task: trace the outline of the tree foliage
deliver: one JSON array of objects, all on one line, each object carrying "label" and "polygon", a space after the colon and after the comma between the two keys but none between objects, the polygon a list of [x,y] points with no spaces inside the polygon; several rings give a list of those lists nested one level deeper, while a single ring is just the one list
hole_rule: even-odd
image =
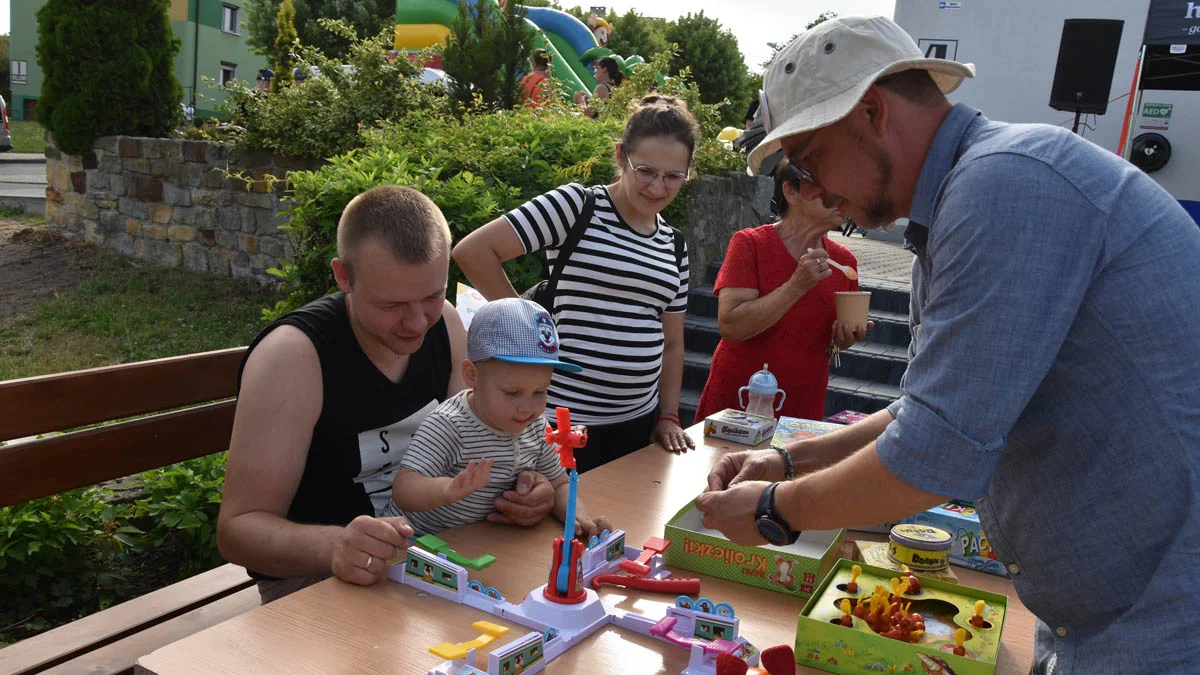
[{"label": "tree foliage", "polygon": [[443,68],[450,79],[449,92],[462,109],[472,109],[479,106],[495,109],[510,109],[520,101],[519,74],[525,67],[533,49],[533,34],[526,25],[524,8],[510,1],[502,11],[492,3],[460,3],[443,52]]},{"label": "tree foliage", "polygon": [[639,55],[648,60],[660,53],[670,51],[670,44],[665,35],[668,23],[663,19],[643,16],[633,9],[620,16],[610,11],[607,19],[614,27],[607,46],[614,52],[623,56]]},{"label": "tree foliage", "polygon": [[94,0],[85,4],[71,0],[49,0],[37,13],[38,31],[37,56],[45,75],[38,107],[38,117],[51,132],[59,149],[75,155],[90,151],[93,141],[100,136],[119,134],[158,137],[167,135],[182,120],[183,89],[174,74],[174,60],[181,42],[175,38],[168,18],[169,0]]},{"label": "tree foliage", "polygon": [[749,100],[748,73],[736,37],[716,19],[705,15],[703,11],[697,14],[689,14],[669,24],[665,34],[666,39],[678,46],[671,62],[673,72],[679,72],[686,67],[691,69],[691,77],[700,89],[702,101],[709,104],[718,104],[726,100],[730,103],[722,111],[722,120],[727,124],[738,124]]},{"label": "tree foliage", "polygon": [[[372,37],[394,25],[395,0],[294,0],[295,22],[301,43],[314,46],[334,58],[344,57],[350,49],[351,41],[346,37],[323,30],[317,20],[322,18],[340,20],[352,27],[354,35],[360,38]],[[282,0],[243,0],[246,17],[244,27],[247,34],[247,44],[253,52],[266,56],[274,56],[278,32],[277,17]]]},{"label": "tree foliage", "polygon": [[292,83],[296,80],[293,72],[294,62],[293,53],[298,37],[294,24],[295,18],[294,0],[282,0],[277,16],[277,32],[271,61],[275,74],[271,81],[271,91],[274,93],[284,86]]},{"label": "tree foliage", "polygon": [[[767,44],[772,50],[771,56],[761,64],[763,72],[769,67],[777,53],[797,38],[802,33],[795,33],[785,41],[781,42],[768,42]],[[837,13],[831,10],[828,10],[823,12],[805,26],[805,31],[810,30],[816,26],[826,21],[838,17]]]}]

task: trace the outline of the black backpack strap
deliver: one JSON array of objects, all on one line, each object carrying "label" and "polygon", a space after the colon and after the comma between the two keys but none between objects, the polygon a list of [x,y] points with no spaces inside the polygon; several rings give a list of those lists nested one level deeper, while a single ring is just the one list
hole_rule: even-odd
[{"label": "black backpack strap", "polygon": [[[590,223],[595,209],[596,197],[593,189],[585,188],[585,198],[582,210],[573,227],[569,230],[567,238],[562,247],[558,248],[558,253],[553,264],[547,287],[547,298],[556,299],[557,286],[569,257],[577,247]],[[545,308],[554,314],[554,307]]]}]

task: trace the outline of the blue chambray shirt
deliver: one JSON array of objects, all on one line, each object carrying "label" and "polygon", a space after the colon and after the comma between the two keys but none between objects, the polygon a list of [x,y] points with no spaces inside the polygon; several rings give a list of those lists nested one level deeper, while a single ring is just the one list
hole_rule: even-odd
[{"label": "blue chambray shirt", "polygon": [[925,159],[911,206],[909,238],[914,250],[911,361],[902,385],[903,396],[889,408],[895,419],[877,441],[883,463],[903,481],[934,494],[976,501],[983,529],[999,559],[1007,564],[1021,600],[1039,618],[1038,651],[1054,662],[1054,673],[1200,672],[1200,521],[1197,461],[1200,444],[1200,231],[1181,206],[1149,177],[1111,153],[1058,127],[993,123],[968,106],[956,105],[944,120]]}]

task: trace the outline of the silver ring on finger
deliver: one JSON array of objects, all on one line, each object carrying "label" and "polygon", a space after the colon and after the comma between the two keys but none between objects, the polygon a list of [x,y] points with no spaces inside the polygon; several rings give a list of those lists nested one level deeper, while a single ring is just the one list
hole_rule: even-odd
[{"label": "silver ring on finger", "polygon": [[368,554],[367,561],[365,567],[369,572],[371,566],[373,562],[373,556],[370,554]]}]

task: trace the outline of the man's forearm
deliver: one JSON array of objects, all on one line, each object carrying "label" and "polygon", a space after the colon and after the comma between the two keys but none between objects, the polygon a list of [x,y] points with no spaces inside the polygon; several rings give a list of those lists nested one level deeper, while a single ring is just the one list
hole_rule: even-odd
[{"label": "man's forearm", "polygon": [[223,556],[229,561],[267,575],[283,578],[314,576],[331,573],[334,547],[343,527],[293,523],[273,513],[259,511],[240,514],[220,524],[218,532],[219,547]]},{"label": "man's forearm", "polygon": [[[798,530],[824,530],[869,523],[879,523],[898,520],[945,502],[945,497],[926,492],[906,483],[890,472],[879,457],[875,444],[871,443],[833,466],[783,484],[776,490],[776,501],[781,514],[791,527]],[[886,494],[886,499],[874,498]]]}]

